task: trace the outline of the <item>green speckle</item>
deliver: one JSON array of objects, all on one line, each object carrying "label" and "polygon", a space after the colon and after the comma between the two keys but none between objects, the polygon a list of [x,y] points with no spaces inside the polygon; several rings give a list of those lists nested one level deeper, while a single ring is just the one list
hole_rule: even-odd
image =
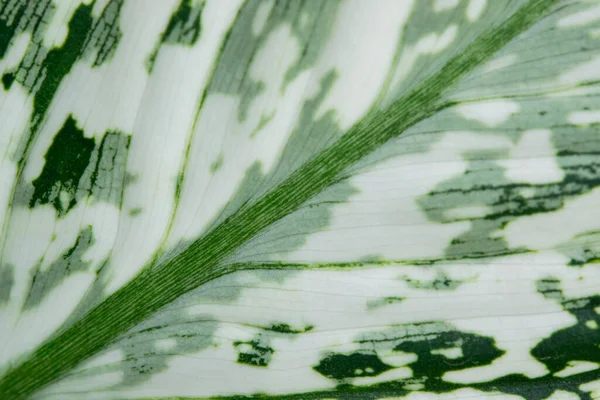
[{"label": "green speckle", "polygon": [[80,180],[89,163],[92,152],[95,146],[94,140],[90,138],[85,138],[82,130],[78,128],[73,117],[69,116],[61,129],[55,137],[45,156],[45,165],[40,175],[32,182],[35,189],[29,205],[33,207],[40,204],[52,204],[59,215],[63,215],[76,205],[76,191]]},{"label": "green speckle", "polygon": [[222,167],[224,158],[223,153],[220,153],[215,161],[211,164],[210,168],[210,172],[213,174],[214,174]]},{"label": "green speckle", "polygon": [[397,304],[403,301],[405,299],[402,297],[396,297],[390,296],[388,297],[384,297],[379,299],[369,300],[367,302],[367,310],[371,310],[380,308],[387,305]]},{"label": "green speckle", "polygon": [[129,215],[133,217],[139,215],[142,211],[143,210],[139,207],[135,207],[137,208],[131,208],[129,211]]}]

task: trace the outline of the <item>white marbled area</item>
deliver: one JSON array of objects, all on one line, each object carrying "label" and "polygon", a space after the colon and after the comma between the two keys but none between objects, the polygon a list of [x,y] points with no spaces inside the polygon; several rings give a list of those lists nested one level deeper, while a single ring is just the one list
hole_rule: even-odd
[{"label": "white marbled area", "polygon": [[600,6],[595,7],[573,13],[560,19],[557,24],[558,27],[563,28],[570,28],[587,25],[599,20],[600,20]]},{"label": "white marbled area", "polygon": [[469,3],[467,7],[467,19],[472,22],[477,21],[481,16],[485,10],[487,4],[487,0],[469,0]]},{"label": "white marbled area", "polygon": [[[100,393],[110,398],[133,398],[151,396],[203,396],[265,392],[271,394],[282,394],[332,388],[336,382],[322,376],[312,369],[327,351],[348,353],[358,349],[357,339],[366,335],[385,335],[390,326],[424,322],[444,322],[460,330],[493,338],[498,348],[506,352],[490,365],[451,372],[444,375],[444,380],[465,384],[493,379],[513,373],[521,373],[532,378],[548,374],[548,369],[530,355],[530,349],[556,331],[572,325],[577,321],[554,300],[546,298],[536,290],[536,281],[551,276],[559,279],[567,297],[598,293],[599,271],[591,265],[576,269],[566,266],[566,257],[550,251],[537,254],[514,256],[474,263],[456,263],[438,264],[429,269],[418,266],[374,266],[361,269],[304,271],[280,275],[283,280],[261,280],[251,273],[239,273],[237,280],[219,279],[205,288],[214,294],[240,289],[242,294],[232,303],[206,298],[179,310],[191,316],[212,315],[221,322],[213,338],[215,345],[200,352],[170,358],[168,370],[154,375],[147,381],[128,389],[109,392],[92,392],[80,398],[92,398]],[[237,353],[232,342],[250,340],[261,330],[254,326],[268,326],[274,323],[286,323],[297,330],[313,325],[311,332],[295,335],[271,336],[269,344],[275,351],[268,367],[260,368],[236,363]],[[371,378],[353,378],[354,385],[412,377],[410,363],[416,361],[415,354],[393,354],[380,348],[377,353],[383,361],[397,368],[387,373]],[[406,280],[430,282],[440,273],[462,283],[454,291],[440,291],[410,287]],[[47,393],[62,394],[70,390],[78,390],[79,381],[74,377],[51,388]],[[367,306],[371,302],[388,296],[405,297],[403,301],[372,309]],[[570,370],[562,371],[559,375],[575,374],[593,368],[589,364],[573,363]],[[101,385],[109,379],[105,374],[98,374],[92,379],[86,378],[86,385]],[[444,355],[450,360],[460,355],[456,351]],[[115,357],[108,357],[105,362],[116,362]]]}]

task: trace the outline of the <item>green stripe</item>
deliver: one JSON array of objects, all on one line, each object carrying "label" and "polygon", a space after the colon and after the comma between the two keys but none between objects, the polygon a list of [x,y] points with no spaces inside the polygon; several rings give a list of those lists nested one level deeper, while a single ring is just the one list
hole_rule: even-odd
[{"label": "green stripe", "polygon": [[182,253],[161,265],[148,267],[134,279],[68,329],[44,344],[25,361],[10,371],[0,383],[1,399],[22,399],[64,375],[84,360],[95,354],[124,333],[182,295],[219,276],[232,272],[232,266],[224,267],[221,263],[238,248],[269,226],[297,209],[308,200],[336,182],[347,168],[408,128],[429,117],[447,106],[443,101],[443,94],[463,77],[540,19],[558,0],[531,0],[514,14],[501,26],[492,27],[460,54],[451,59],[442,70],[424,81],[420,86],[382,111],[372,111],[336,142],[300,168],[282,183],[253,204],[245,205],[210,232],[196,241]]}]

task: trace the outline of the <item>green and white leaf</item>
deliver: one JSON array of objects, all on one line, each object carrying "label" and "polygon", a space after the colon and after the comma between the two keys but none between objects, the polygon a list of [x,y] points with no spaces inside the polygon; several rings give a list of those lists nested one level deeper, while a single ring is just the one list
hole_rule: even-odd
[{"label": "green and white leaf", "polygon": [[454,399],[458,398],[591,399],[600,391],[600,3],[595,0],[35,0],[0,0],[0,151],[0,398],[5,399],[243,399]]}]

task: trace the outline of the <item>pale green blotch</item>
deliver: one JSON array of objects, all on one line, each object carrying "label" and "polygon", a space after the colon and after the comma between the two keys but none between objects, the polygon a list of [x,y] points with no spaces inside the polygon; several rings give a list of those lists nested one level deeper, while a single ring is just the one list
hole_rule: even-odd
[{"label": "pale green blotch", "polygon": [[169,366],[168,359],[174,356],[197,353],[213,344],[213,336],[219,324],[209,316],[203,316],[191,317],[183,312],[178,312],[174,309],[161,314],[136,329],[134,333],[127,335],[117,345],[125,354],[125,361],[119,366],[124,374],[123,380],[119,386],[125,387],[138,384],[149,379],[150,375],[167,370]]},{"label": "pale green blotch", "polygon": [[124,0],[110,0],[93,26],[87,37],[83,52],[85,56],[95,56],[92,66],[97,67],[101,65],[105,62],[111,59],[115,52],[122,35],[119,25],[120,16]]},{"label": "pale green blotch", "polygon": [[289,176],[291,172],[297,169],[320,151],[324,149],[336,139],[341,137],[344,133],[336,119],[334,109],[327,111],[317,119],[317,114],[323,102],[337,79],[337,72],[333,69],[326,72],[320,80],[320,89],[313,97],[306,100],[301,109],[297,124],[294,129],[281,153],[281,157],[267,181],[269,186],[265,189],[275,186]]},{"label": "pale green blotch", "polygon": [[93,139],[85,137],[83,129],[79,127],[76,121],[71,114],[65,121],[63,126],[54,137],[52,142],[44,156],[44,166],[38,177],[32,183],[34,189],[31,197],[28,202],[30,208],[46,204],[50,204],[55,208],[58,215],[63,216],[76,205],[82,196],[79,192],[78,188],[90,163],[91,157],[95,147],[95,143]]},{"label": "pale green blotch", "polygon": [[[408,21],[403,30],[398,46],[397,57],[392,66],[391,79],[384,92],[385,101],[381,104],[388,105],[390,101],[408,93],[418,83],[437,72],[445,65],[448,60],[464,51],[466,46],[483,32],[489,28],[490,20],[499,15],[505,16],[518,9],[519,5],[515,3],[494,2],[487,7],[485,14],[488,18],[482,18],[472,21],[468,19],[468,11],[469,5],[467,1],[462,1],[455,5],[452,1],[426,0],[415,2]],[[441,42],[446,38],[446,43]]]},{"label": "pale green blotch", "polygon": [[14,283],[14,266],[7,264],[0,264],[0,306],[8,303]]},{"label": "pale green blotch", "polygon": [[105,134],[99,146],[96,147],[91,157],[93,168],[88,169],[84,175],[87,178],[89,172],[89,178],[80,183],[80,189],[87,190],[89,194],[96,200],[120,206],[125,185],[126,167],[126,162],[130,141],[130,136],[118,131],[110,131]]},{"label": "pale green blotch", "polygon": [[222,151],[217,157],[217,159],[211,164],[210,168],[210,172],[213,174],[214,174],[221,169],[220,168],[223,166],[224,157]]},{"label": "pale green blotch", "polygon": [[138,215],[141,214],[142,210],[140,207],[134,207],[136,208],[131,208],[129,211],[129,215],[133,217]]},{"label": "pale green blotch", "polygon": [[249,76],[250,66],[255,56],[270,34],[283,24],[290,24],[292,36],[297,39],[302,54],[286,73],[282,90],[302,72],[315,64],[325,45],[338,7],[339,0],[302,2],[293,0],[277,0],[272,7],[262,29],[258,31],[253,26],[259,12],[264,12],[268,0],[246,2],[242,8],[232,29],[228,39],[222,51],[207,93],[214,93],[237,94],[241,96],[238,118],[241,121],[245,120],[251,103],[262,91],[264,83],[255,81]]},{"label": "pale green blotch", "polygon": [[271,120],[274,117],[275,113],[273,113],[269,115],[261,115],[261,117],[257,126],[250,134],[250,138],[254,139],[257,135]]},{"label": "pale green blotch", "polygon": [[64,281],[66,277],[79,272],[85,272],[89,269],[91,262],[82,260],[84,253],[93,245],[94,241],[92,226],[86,228],[81,230],[73,246],[67,250],[48,266],[42,270],[39,263],[32,272],[31,284],[27,298],[23,306],[24,311],[38,306],[50,292]]},{"label": "pale green blotch", "polygon": [[122,338],[104,351],[108,353],[119,349],[124,355],[120,362],[101,365],[89,368],[79,373],[77,379],[93,378],[100,373],[120,372],[122,376],[121,380],[107,388],[113,390],[134,386],[149,380],[153,374],[168,370],[170,358],[187,354],[194,354],[214,344],[213,336],[219,324],[210,316],[199,316],[193,317],[175,307],[164,310],[122,336]]},{"label": "pale green blotch", "polygon": [[[501,207],[505,207],[506,185],[511,184],[504,177],[504,170],[493,159],[505,158],[507,154],[506,150],[469,152],[463,155],[468,160],[467,169],[464,174],[438,185],[427,195],[422,197],[417,200],[427,217],[433,221],[441,223],[450,223],[455,221],[448,218],[447,210],[468,206],[478,206],[485,205],[489,207],[491,215],[503,213]],[[472,257],[505,254],[509,252],[508,245],[502,237],[496,237],[491,234],[501,229],[505,221],[500,215],[492,219],[485,215],[465,219],[471,220],[471,227],[468,231],[453,239],[445,251],[447,258]]]},{"label": "pale green blotch", "polygon": [[346,180],[332,186],[308,202],[298,210],[276,222],[266,229],[260,237],[253,239],[240,249],[234,258],[243,257],[244,261],[276,261],[281,257],[301,247],[306,241],[309,235],[324,230],[330,223],[335,207],[348,201],[350,197],[359,191]]},{"label": "pale green blotch", "polygon": [[12,39],[25,32],[31,33],[31,41],[19,65],[16,70],[12,72],[12,79],[14,79],[31,92],[35,91],[34,87],[38,79],[39,74],[42,68],[42,62],[49,51],[43,45],[43,38],[45,34],[45,29],[54,12],[55,7],[50,0],[43,0],[36,2],[30,2],[23,0],[17,2],[6,0],[0,1],[0,18],[6,27],[8,38],[4,37],[0,40],[0,59],[4,56],[6,50],[12,43]]},{"label": "pale green blotch", "polygon": [[397,304],[403,301],[405,298],[401,297],[387,296],[389,297],[385,297],[377,299],[372,299],[367,301],[366,306],[367,311],[369,311],[381,308],[388,305]]}]

